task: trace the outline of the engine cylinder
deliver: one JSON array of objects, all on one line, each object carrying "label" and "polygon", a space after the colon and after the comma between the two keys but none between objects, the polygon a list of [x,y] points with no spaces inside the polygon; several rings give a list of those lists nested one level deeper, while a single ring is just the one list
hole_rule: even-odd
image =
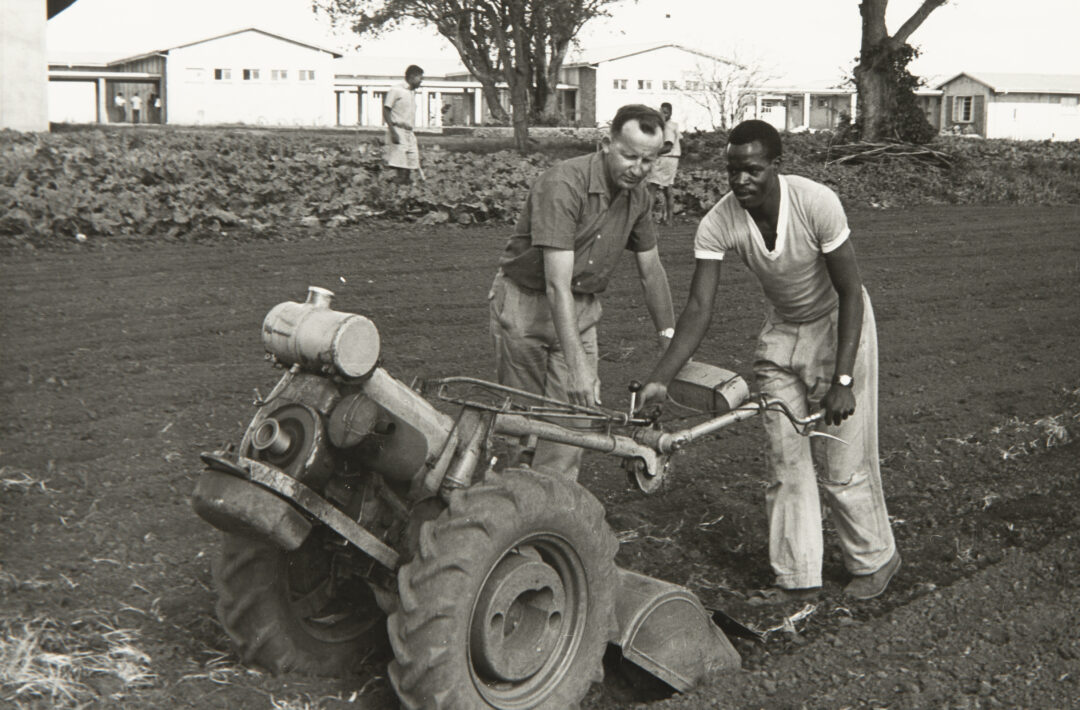
[{"label": "engine cylinder", "polygon": [[380,351],[380,339],[377,327],[368,319],[359,315],[335,311],[329,308],[334,292],[311,286],[306,303],[286,302],[275,306],[264,318],[262,336],[265,349],[280,362],[291,365],[298,364],[302,367],[319,372],[325,372],[329,369],[347,378],[362,378],[370,375],[375,367]]},{"label": "engine cylinder", "polygon": [[360,456],[365,467],[395,481],[410,481],[425,471],[428,460],[439,453],[446,444],[455,421],[436,409],[420,395],[378,367],[364,384],[362,392],[343,398],[335,407],[328,418],[328,432],[331,442],[339,448],[359,447],[356,455]]}]

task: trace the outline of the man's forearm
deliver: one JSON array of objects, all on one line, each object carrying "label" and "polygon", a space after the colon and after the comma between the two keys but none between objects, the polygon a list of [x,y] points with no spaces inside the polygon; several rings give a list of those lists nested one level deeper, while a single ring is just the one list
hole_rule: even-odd
[{"label": "man's forearm", "polygon": [[546,291],[548,301],[551,309],[554,326],[568,364],[573,369],[578,369],[584,367],[586,363],[586,356],[578,328],[574,297],[569,289],[559,288],[548,284]]},{"label": "man's forearm", "polygon": [[696,351],[707,330],[710,317],[710,311],[697,305],[691,300],[678,319],[674,338],[646,381],[667,385],[683,367]]},{"label": "man's forearm", "polygon": [[833,376],[843,374],[852,375],[860,340],[864,308],[862,292],[842,295],[839,306],[838,319],[838,336],[835,371]]},{"label": "man's forearm", "polygon": [[642,284],[646,306],[657,332],[663,331],[676,325],[671,294],[668,280],[664,269],[660,267],[652,272],[649,276],[642,278]]}]

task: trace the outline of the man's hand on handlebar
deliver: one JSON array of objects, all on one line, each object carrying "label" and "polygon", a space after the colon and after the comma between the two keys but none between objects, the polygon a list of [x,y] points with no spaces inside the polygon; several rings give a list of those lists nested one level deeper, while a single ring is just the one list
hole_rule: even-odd
[{"label": "man's hand on handlebar", "polygon": [[825,395],[821,402],[824,413],[823,422],[829,425],[838,425],[845,419],[852,415],[855,411],[856,403],[852,388],[834,384]]},{"label": "man's hand on handlebar", "polygon": [[637,398],[637,412],[641,412],[647,409],[661,408],[667,397],[667,387],[661,383],[653,382],[649,382],[642,387],[639,392]]}]

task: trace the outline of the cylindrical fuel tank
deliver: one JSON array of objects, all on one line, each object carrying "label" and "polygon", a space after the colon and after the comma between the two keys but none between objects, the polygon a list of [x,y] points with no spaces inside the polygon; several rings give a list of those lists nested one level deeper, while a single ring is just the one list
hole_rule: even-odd
[{"label": "cylindrical fuel tank", "polygon": [[363,316],[330,310],[333,294],[330,290],[311,286],[306,303],[286,302],[275,306],[264,319],[262,339],[266,350],[280,362],[290,365],[297,364],[306,369],[323,373],[331,371],[348,378],[360,378],[368,376],[375,367],[380,351],[380,337],[374,324]]}]

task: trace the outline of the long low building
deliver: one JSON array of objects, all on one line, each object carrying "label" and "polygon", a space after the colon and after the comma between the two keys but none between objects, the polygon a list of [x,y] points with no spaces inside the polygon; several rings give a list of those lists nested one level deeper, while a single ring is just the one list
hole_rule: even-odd
[{"label": "long low building", "polygon": [[[127,57],[49,57],[49,121],[60,123],[162,123],[182,125],[342,126],[381,127],[382,101],[389,89],[402,81],[408,59],[345,57],[338,52],[253,27]],[[746,118],[762,118],[782,130],[828,130],[855,116],[857,102],[853,89],[819,86],[746,86],[754,80],[752,69],[703,51],[673,43],[593,49],[569,56],[556,88],[556,108],[564,124],[591,127],[605,124],[621,104],[671,102],[676,119],[685,130],[707,130],[727,126]],[[917,99],[934,128],[991,137],[1072,140],[1080,137],[1080,76],[962,74],[931,89],[919,90]],[[491,111],[481,86],[457,62],[427,64],[425,80],[417,92],[416,126],[424,128],[480,125],[491,121]],[[499,100],[509,113],[508,93],[502,85]]]}]

